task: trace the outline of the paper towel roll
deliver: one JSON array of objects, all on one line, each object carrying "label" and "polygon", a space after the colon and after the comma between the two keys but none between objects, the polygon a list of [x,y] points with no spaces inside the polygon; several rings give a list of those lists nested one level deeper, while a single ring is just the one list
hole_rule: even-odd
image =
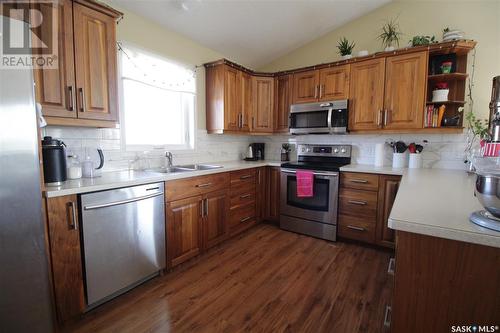
[{"label": "paper towel roll", "polygon": [[385,144],[383,143],[377,143],[375,147],[375,154],[374,165],[380,167],[384,166],[385,152]]}]

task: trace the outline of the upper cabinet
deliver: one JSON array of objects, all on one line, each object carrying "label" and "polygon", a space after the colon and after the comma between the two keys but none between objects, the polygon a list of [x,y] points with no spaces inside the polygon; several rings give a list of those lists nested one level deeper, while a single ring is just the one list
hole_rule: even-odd
[{"label": "upper cabinet", "polygon": [[257,133],[273,133],[273,127],[274,93],[274,81],[273,77],[254,77],[253,92],[254,101],[253,106],[253,112],[251,120],[251,131]]},{"label": "upper cabinet", "polygon": [[274,124],[274,132],[288,132],[289,128],[289,115],[291,102],[292,84],[291,75],[282,75],[275,78],[275,101]]},{"label": "upper cabinet", "polygon": [[[313,66],[274,73],[255,72],[224,59],[206,64],[207,72],[207,128],[209,133],[247,133],[264,134],[288,132],[289,113],[292,104],[309,103],[320,103],[335,100],[348,100],[349,131],[354,133],[369,132],[429,132],[458,133],[463,132],[461,108],[465,103],[467,59],[469,53],[477,43],[468,39],[421,46],[404,48],[389,52],[381,52],[365,57],[361,57]],[[449,101],[432,101],[432,93],[438,83],[446,83],[449,87]],[[446,122],[438,124],[435,114],[441,105],[445,105],[444,119],[456,121],[451,125],[445,126]],[[442,73],[442,62],[452,62],[451,73]]]},{"label": "upper cabinet", "polygon": [[208,133],[273,133],[274,94],[274,78],[271,76],[262,76],[252,75],[247,72],[223,63],[217,63],[206,65],[206,97],[207,119],[206,121]]},{"label": "upper cabinet", "polygon": [[385,58],[377,58],[379,59],[368,60],[352,64],[350,74],[349,125],[349,130],[369,130],[381,128],[384,97]]},{"label": "upper cabinet", "polygon": [[350,65],[345,65],[341,66],[337,66],[297,73],[293,75],[293,104],[333,100],[340,99],[347,99],[349,90],[349,78]]},{"label": "upper cabinet", "polygon": [[[58,23],[58,48],[57,69],[38,69],[34,70],[36,101],[42,105],[43,113],[49,124],[75,126],[114,127],[118,121],[118,111],[116,41],[115,31],[116,21],[122,14],[106,6],[101,6],[92,1],[76,0],[62,0],[57,3]],[[51,8],[46,4],[34,4],[42,12]],[[44,34],[44,28],[39,32]]]}]

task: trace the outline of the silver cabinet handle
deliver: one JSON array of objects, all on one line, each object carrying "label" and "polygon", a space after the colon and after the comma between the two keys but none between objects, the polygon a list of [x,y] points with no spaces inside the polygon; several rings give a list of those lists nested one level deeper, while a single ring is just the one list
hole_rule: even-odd
[{"label": "silver cabinet handle", "polygon": [[347,228],[358,231],[365,231],[366,229],[361,227],[351,226],[353,225],[348,225]]},{"label": "silver cabinet handle", "polygon": [[77,230],[78,228],[78,223],[76,211],[76,204],[73,202],[69,202],[68,204],[71,209],[71,222],[69,225],[72,230]]},{"label": "silver cabinet handle", "polygon": [[242,128],[242,123],[243,125],[242,118],[242,113],[239,113],[238,118],[238,127],[241,128]]},{"label": "silver cabinet handle", "polygon": [[197,183],[196,187],[201,188],[208,187],[212,185],[212,183],[208,182],[210,183],[198,184]]},{"label": "silver cabinet handle", "polygon": [[389,273],[387,274],[394,275],[395,271],[395,258],[390,258],[387,272]]},{"label": "silver cabinet handle", "polygon": [[204,211],[204,202],[202,199],[200,206],[200,217],[204,217],[205,216]]},{"label": "silver cabinet handle", "polygon": [[208,216],[209,212],[209,204],[208,199],[205,199],[205,216]]},{"label": "silver cabinet handle", "polygon": [[102,204],[85,206],[83,210],[90,210],[109,207],[124,204],[130,203],[138,201],[155,197],[164,195],[162,191],[161,193],[157,193],[143,196],[137,197],[130,199],[123,200]]},{"label": "silver cabinet handle", "polygon": [[247,217],[240,219],[240,222],[245,222],[251,219],[253,217]]},{"label": "silver cabinet handle", "polygon": [[352,179],[351,182],[354,183],[359,183],[364,184],[368,183],[368,181],[363,179]]},{"label": "silver cabinet handle", "polygon": [[383,109],[382,111],[382,109],[378,111],[377,124],[378,127],[382,127]]},{"label": "silver cabinet handle", "polygon": [[391,318],[392,308],[391,306],[387,305],[385,309],[384,321],[383,323],[384,327],[390,327],[391,322]]},{"label": "silver cabinet handle", "polygon": [[85,97],[83,88],[79,88],[80,100],[80,112],[85,112]]},{"label": "silver cabinet handle", "polygon": [[75,109],[74,104],[75,106],[74,101],[73,86],[69,86],[68,89],[69,96],[68,110],[70,111],[74,111]]},{"label": "silver cabinet handle", "polygon": [[314,98],[317,99],[318,97],[318,89],[319,85],[316,85],[315,87]]},{"label": "silver cabinet handle", "polygon": [[365,201],[352,200],[348,200],[348,203],[356,205],[360,205],[362,206],[367,205],[367,202]]},{"label": "silver cabinet handle", "polygon": [[252,129],[256,128],[255,127],[255,117],[252,117]]},{"label": "silver cabinet handle", "polygon": [[244,199],[249,198],[253,195],[250,194],[245,194],[247,195],[242,195],[241,194],[240,199]]},{"label": "silver cabinet handle", "polygon": [[243,175],[245,176],[241,176],[240,179],[241,180],[248,179],[253,177],[253,175]]},{"label": "silver cabinet handle", "polygon": [[388,114],[390,111],[391,110],[386,110],[388,109],[384,110],[384,126],[387,126],[388,120]]},{"label": "silver cabinet handle", "polygon": [[322,98],[323,95],[324,85],[325,84],[319,86],[319,98]]}]

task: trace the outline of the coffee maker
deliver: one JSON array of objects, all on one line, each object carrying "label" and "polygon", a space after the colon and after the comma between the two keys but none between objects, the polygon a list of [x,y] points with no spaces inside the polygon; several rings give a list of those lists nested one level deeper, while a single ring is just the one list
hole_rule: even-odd
[{"label": "coffee maker", "polygon": [[491,142],[500,142],[500,76],[493,77],[491,100],[489,106],[490,110],[490,114],[489,121],[490,124],[489,131]]},{"label": "coffee maker", "polygon": [[247,155],[248,156],[244,159],[247,161],[251,161],[264,160],[265,158],[264,152],[265,148],[265,143],[252,143],[249,145],[249,149]]}]

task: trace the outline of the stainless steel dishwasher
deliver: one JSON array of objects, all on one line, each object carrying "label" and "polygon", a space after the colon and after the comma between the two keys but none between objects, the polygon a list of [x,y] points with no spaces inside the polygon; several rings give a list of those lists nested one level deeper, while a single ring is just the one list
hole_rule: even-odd
[{"label": "stainless steel dishwasher", "polygon": [[165,268],[165,234],[164,187],[163,183],[150,184],[80,195],[84,263],[87,304],[89,309],[94,307],[132,288],[150,278],[158,274],[161,269]]}]

